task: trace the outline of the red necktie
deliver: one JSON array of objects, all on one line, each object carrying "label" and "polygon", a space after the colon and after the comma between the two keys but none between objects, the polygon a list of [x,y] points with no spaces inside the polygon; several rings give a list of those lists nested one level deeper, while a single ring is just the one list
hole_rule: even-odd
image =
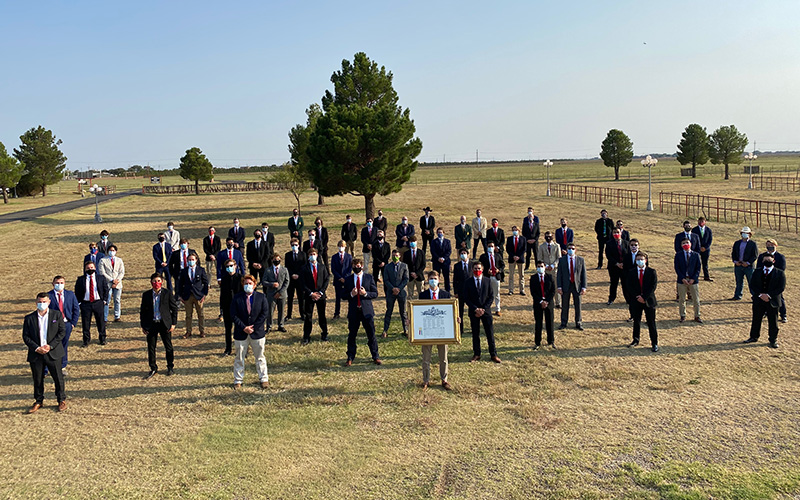
[{"label": "red necktie", "polygon": [[518,237],[515,237],[514,240],[514,251],[516,254],[517,249],[517,245]]},{"label": "red necktie", "polygon": [[251,312],[252,305],[252,295],[249,295],[247,299],[247,306],[248,316]]},{"label": "red necktie", "polygon": [[541,296],[544,301],[544,293],[545,295],[544,288],[544,276],[540,274],[540,278]]},{"label": "red necktie", "polygon": [[432,299],[435,300],[437,300],[437,294],[435,290],[432,295]]},{"label": "red necktie", "polygon": [[357,297],[357,303],[358,307],[361,307],[361,297],[360,293],[361,283],[360,278],[357,274],[356,281],[356,290],[358,294]]},{"label": "red necktie", "polygon": [[115,263],[115,261],[113,257],[111,260],[112,269],[114,269]]},{"label": "red necktie", "polygon": [[94,284],[93,275],[90,275],[89,292],[89,298],[90,302],[91,302],[95,301],[94,286]]},{"label": "red necktie", "polygon": [[63,300],[62,295],[60,292],[58,295],[58,299],[59,309],[62,314],[63,315],[64,315]]},{"label": "red necktie", "polygon": [[183,256],[183,262],[184,266],[182,267],[186,268],[188,266],[187,259],[187,255],[184,251]]},{"label": "red necktie", "polygon": [[496,272],[495,263],[494,265],[494,260],[493,256],[490,256],[490,268],[493,274],[497,273]]},{"label": "red necktie", "polygon": [[315,290],[317,287],[317,279],[318,275],[317,272],[317,268],[315,264],[314,266],[312,266],[313,275]]},{"label": "red necktie", "polygon": [[563,230],[563,241],[564,245],[567,245],[567,231],[565,227]]},{"label": "red necktie", "polygon": [[229,252],[229,259],[233,260],[231,259],[233,259],[232,254],[232,249],[230,249]]},{"label": "red necktie", "polygon": [[643,269],[640,269],[639,275],[639,279],[640,287],[641,291],[643,291]]},{"label": "red necktie", "polygon": [[573,259],[570,259],[570,282],[573,283],[575,282],[574,275],[574,263]]}]

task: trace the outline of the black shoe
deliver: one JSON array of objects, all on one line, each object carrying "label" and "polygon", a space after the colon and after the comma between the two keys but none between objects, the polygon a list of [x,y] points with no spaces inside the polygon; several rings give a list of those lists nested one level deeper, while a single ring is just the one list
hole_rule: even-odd
[{"label": "black shoe", "polygon": [[631,317],[630,317],[626,320],[627,323],[631,323],[635,320]]},{"label": "black shoe", "polygon": [[741,297],[733,297],[726,300],[730,301],[737,301],[741,300]]},{"label": "black shoe", "polygon": [[527,295],[525,291],[521,291],[520,294],[521,296],[525,296]]},{"label": "black shoe", "polygon": [[157,370],[152,370],[142,379],[147,380],[148,380],[154,376],[157,372]]},{"label": "black shoe", "polygon": [[555,305],[555,307],[554,305],[555,309],[561,309],[561,305]]},{"label": "black shoe", "polygon": [[222,353],[222,356],[231,356],[232,354],[232,352],[227,350]]},{"label": "black shoe", "polygon": [[84,343],[79,347],[83,348],[87,348],[89,344],[88,343]]},{"label": "black shoe", "polygon": [[104,346],[107,344],[106,340],[101,340],[100,342],[99,340],[99,345]]},{"label": "black shoe", "polygon": [[582,325],[581,324],[577,324],[576,327],[576,329],[580,331],[584,331],[584,329]]},{"label": "black shoe", "polygon": [[783,323],[787,323],[788,321],[787,317],[783,317],[779,320]]},{"label": "black shoe", "polygon": [[549,345],[552,350],[556,350],[556,347],[554,343],[553,343],[549,344]]},{"label": "black shoe", "polygon": [[705,281],[710,282],[714,282],[714,279],[709,277],[705,277],[704,280]]},{"label": "black shoe", "polygon": [[322,337],[321,336],[321,341],[324,342],[328,342],[328,338],[327,335]]},{"label": "black shoe", "polygon": [[560,324],[558,328],[556,329],[561,330],[568,328],[566,324]]},{"label": "black shoe", "polygon": [[173,368],[169,368],[166,374],[166,376],[170,376],[174,374],[174,370]]},{"label": "black shoe", "polygon": [[769,347],[775,349],[779,348],[779,346],[776,341],[772,341],[774,342],[769,342]]},{"label": "black shoe", "polygon": [[602,264],[600,264],[594,269],[602,269]]},{"label": "black shoe", "polygon": [[540,349],[540,345],[538,344],[536,344],[533,348],[534,351],[536,351]]},{"label": "black shoe", "polygon": [[659,350],[659,346],[657,345],[653,345],[652,348],[652,352],[658,352]]},{"label": "black shoe", "polygon": [[301,344],[303,346],[308,345],[310,342],[310,340],[308,339],[302,339]]},{"label": "black shoe", "polygon": [[634,340],[626,347],[630,348],[635,347],[639,345],[639,341],[638,340]]},{"label": "black shoe", "polygon": [[280,332],[287,332],[287,329],[284,327],[278,327],[277,331]]},{"label": "black shoe", "polygon": [[610,300],[605,304],[608,306],[612,305],[613,303],[614,302]]},{"label": "black shoe", "polygon": [[742,342],[744,344],[756,343],[759,340],[751,337]]}]

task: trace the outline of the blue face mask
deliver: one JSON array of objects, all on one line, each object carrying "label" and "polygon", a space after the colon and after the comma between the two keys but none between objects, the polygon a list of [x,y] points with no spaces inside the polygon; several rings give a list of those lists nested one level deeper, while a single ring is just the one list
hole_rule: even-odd
[{"label": "blue face mask", "polygon": [[49,305],[48,303],[37,302],[37,310],[40,311],[44,311],[48,309]]},{"label": "blue face mask", "polygon": [[90,248],[90,253],[94,255],[95,254],[96,254],[98,250],[96,248],[92,248],[91,250]]},{"label": "blue face mask", "polygon": [[180,244],[181,251],[182,250],[186,250],[188,246],[187,244]]},{"label": "blue face mask", "polygon": [[416,242],[412,242],[408,245],[413,249],[417,247]]},{"label": "blue face mask", "polygon": [[58,283],[54,284],[54,289],[56,292],[60,292],[64,290],[65,285],[61,283]]},{"label": "blue face mask", "polygon": [[573,256],[575,254],[575,250],[573,249],[567,249],[567,253],[569,256]]},{"label": "blue face mask", "polygon": [[233,266],[228,266],[227,268],[226,266],[226,271],[232,274],[235,272],[235,267]]},{"label": "blue face mask", "polygon": [[198,261],[191,259],[193,260],[188,260],[188,265],[191,267],[195,267],[197,262]]},{"label": "blue face mask", "polygon": [[372,226],[372,222],[367,222],[367,224],[366,224],[368,228],[371,228]]},{"label": "blue face mask", "polygon": [[103,235],[105,236],[101,236],[101,240],[105,241],[106,240],[108,239],[108,236],[107,236]]},{"label": "blue face mask", "polygon": [[249,294],[254,292],[254,285],[250,284],[245,284],[243,288],[245,292]]}]

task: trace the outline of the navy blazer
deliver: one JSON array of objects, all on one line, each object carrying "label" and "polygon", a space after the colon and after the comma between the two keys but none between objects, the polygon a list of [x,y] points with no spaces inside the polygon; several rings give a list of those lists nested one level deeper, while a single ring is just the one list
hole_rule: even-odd
[{"label": "navy blazer", "polygon": [[345,252],[343,256],[338,252],[331,257],[330,262],[331,271],[333,275],[334,282],[334,286],[339,292],[345,288],[344,284],[339,281],[342,278],[346,278],[347,276],[352,274],[352,256],[346,252]]},{"label": "navy blazer", "polygon": [[467,262],[467,268],[465,271],[463,267],[463,262],[460,260],[453,265],[452,274],[452,289],[454,294],[458,295],[462,295],[465,283],[472,275],[471,266],[473,262]]},{"label": "navy blazer", "polygon": [[179,295],[184,301],[189,299],[192,296],[199,300],[208,295],[209,289],[209,281],[204,269],[197,264],[194,269],[195,273],[194,280],[190,280],[189,271],[188,267],[182,270],[179,279]]},{"label": "navy blazer", "polygon": [[518,236],[517,248],[515,253],[514,246],[514,235],[507,237],[506,244],[506,250],[509,258],[508,259],[509,264],[514,264],[513,257],[516,256],[520,259],[515,263],[524,264],[525,260],[525,255],[527,247],[527,242],[525,238],[521,235]]},{"label": "navy blazer", "polygon": [[[420,248],[416,248],[414,251],[414,259],[412,262],[412,250],[410,249],[403,253],[401,261],[407,265],[409,274],[409,280],[422,281],[425,279],[424,272],[426,266],[425,255]],[[416,273],[416,278],[411,277],[411,273]]]},{"label": "navy blazer", "polygon": [[105,256],[104,254],[98,251],[94,256],[96,258],[92,259],[92,255],[91,253],[87,254],[84,258],[83,264],[85,269],[85,267],[86,263],[91,261],[95,264],[96,268],[99,267],[99,263]]},{"label": "navy blazer", "polygon": [[47,343],[50,347],[50,351],[45,354],[39,354],[35,352],[40,346],[40,338],[38,318],[38,311],[35,311],[25,316],[23,324],[23,331],[22,335],[24,343],[28,346],[28,351],[27,362],[33,362],[39,356],[47,356],[52,362],[58,362],[64,357],[64,348],[62,342],[66,332],[63,317],[58,310],[49,310],[47,319],[48,329],[46,339]]},{"label": "navy blazer", "polygon": [[522,231],[522,235],[526,240],[531,239],[538,240],[540,235],[539,220],[538,216],[534,215],[532,227],[531,226],[529,217],[526,216],[523,220],[520,227]]},{"label": "navy blazer", "polygon": [[164,252],[166,255],[166,262],[168,265],[165,269],[161,265],[163,261],[162,259],[163,255],[162,256],[161,246],[160,242],[154,245],[152,251],[154,262],[155,267],[155,271],[161,273],[165,272],[169,272],[169,265],[171,257],[173,251],[171,245],[165,241],[164,244]]},{"label": "navy blazer", "polygon": [[[421,291],[419,295],[419,300],[431,300],[432,294],[429,287],[428,289]],[[451,298],[450,293],[445,290],[440,288],[437,294],[438,295],[437,299],[447,299]]]},{"label": "navy blazer", "polygon": [[686,278],[693,280],[697,283],[701,269],[701,261],[699,253],[692,251],[689,258],[688,265],[685,256],[685,252],[682,250],[676,253],[674,259],[674,267],[677,277],[677,283],[682,283],[682,280]]},{"label": "navy blazer", "polygon": [[574,242],[574,232],[571,228],[567,227],[566,230],[567,244],[564,243],[564,229],[560,228],[556,229],[555,236],[556,242],[560,245],[561,250],[566,251],[568,243]]},{"label": "navy blazer", "polygon": [[[100,296],[95,299],[106,302],[110,288],[110,283],[100,274],[96,272],[94,273],[95,280],[95,287]],[[77,277],[75,288],[75,296],[79,303],[83,303],[86,292],[86,281],[85,283],[86,274]]]},{"label": "navy blazer", "polygon": [[405,236],[410,238],[411,236],[415,235],[415,227],[411,224],[407,224],[407,227],[404,228],[402,224],[398,224],[396,227],[395,234],[397,238],[396,245],[399,248],[408,247],[409,241],[402,241],[401,237]]},{"label": "navy blazer", "polygon": [[[178,324],[178,305],[173,293],[162,288],[160,292],[160,307],[161,323],[168,329]],[[140,325],[142,329],[149,331],[153,327],[154,319],[153,297],[154,293],[153,289],[143,292],[140,308]]]},{"label": "navy blazer", "polygon": [[[776,268],[785,271],[786,267],[786,260],[784,255],[776,251],[773,255],[774,265]],[[758,258],[756,267],[759,268],[763,267],[763,258],[769,255],[766,251],[765,253],[760,254]]]},{"label": "navy blazer", "polygon": [[494,295],[488,276],[481,276],[481,286],[479,290],[476,286],[475,278],[471,277],[467,279],[464,285],[464,300],[468,307],[469,315],[474,316],[476,308],[481,308],[485,310],[484,315],[488,315],[491,320],[491,307],[494,301]]},{"label": "navy blazer", "polygon": [[[700,252],[701,245],[699,235],[690,231],[689,235],[689,239],[691,244],[691,250],[694,252]],[[674,250],[677,254],[677,252],[683,251],[681,243],[686,237],[686,232],[681,232],[676,234],[674,241]]]},{"label": "navy blazer", "polygon": [[[181,270],[181,262],[182,250],[178,249],[179,250],[173,250],[172,254],[170,258],[168,267],[170,275],[174,277],[179,277]],[[198,255],[198,263],[199,261],[199,255],[191,248],[187,248],[187,254],[186,258],[193,253]]]},{"label": "navy blazer", "polygon": [[[370,318],[374,316],[374,312],[372,300],[378,297],[378,293],[376,283],[372,275],[362,271],[362,280],[361,285],[366,291],[366,295],[361,297],[361,310],[365,318]],[[348,318],[352,318],[357,316],[358,304],[358,296],[351,296],[350,291],[355,288],[355,275],[351,273],[349,276],[345,277],[344,290],[349,301]]]},{"label": "navy blazer", "polygon": [[[218,281],[221,280],[222,274],[224,270],[224,264],[228,259],[228,249],[226,248],[218,253],[216,257],[216,277]],[[237,248],[232,248],[233,255],[233,259],[236,263],[237,267],[237,272],[242,273],[246,270],[241,252]]]},{"label": "navy blazer", "polygon": [[[80,315],[79,301],[77,299],[75,294],[65,288],[62,292],[64,304],[63,303],[64,313],[64,317],[73,327],[76,326]],[[60,312],[55,290],[52,290],[47,293],[50,298],[50,309],[59,311]]]},{"label": "navy blazer", "polygon": [[748,262],[752,265],[757,260],[758,254],[758,248],[756,243],[752,239],[748,239],[746,243],[740,239],[733,244],[731,255],[732,260],[734,263],[738,261],[739,257],[740,247],[741,244],[746,244],[744,255],[744,261]]},{"label": "navy blazer", "polygon": [[243,250],[245,247],[245,241],[246,233],[244,228],[240,225],[237,231],[235,227],[231,227],[228,232],[228,238],[233,238],[234,242],[239,244],[238,249]]},{"label": "navy blazer", "polygon": [[701,237],[699,226],[695,226],[691,231],[691,233],[696,234],[700,240],[700,247],[706,248],[707,252],[712,244],[713,238],[711,229],[706,225],[704,229],[704,233]]},{"label": "navy blazer", "polygon": [[230,311],[234,326],[233,339],[241,341],[246,340],[248,336],[244,331],[245,326],[253,326],[254,330],[249,337],[255,340],[264,338],[266,334],[265,329],[265,322],[269,314],[269,310],[266,298],[261,292],[254,291],[252,296],[251,310],[249,315],[247,309],[247,302],[250,298],[245,292],[241,292],[234,296]]},{"label": "navy blazer", "polygon": [[[445,238],[441,242],[436,236],[430,244],[431,258],[433,269],[436,270],[445,268],[449,270],[451,262],[450,257],[452,251],[450,240]],[[438,258],[444,258],[444,261],[440,263]]]},{"label": "navy blazer", "polygon": [[785,273],[781,270],[773,267],[769,277],[766,283],[764,283],[764,268],[757,268],[750,280],[750,286],[749,286],[753,301],[762,301],[757,297],[762,293],[767,293],[770,297],[769,305],[773,308],[778,309],[782,302],[782,294],[785,289]]},{"label": "navy blazer", "polygon": [[283,264],[288,269],[290,276],[290,280],[293,274],[298,276],[298,280],[302,274],[302,271],[307,262],[307,256],[303,251],[298,251],[296,255],[293,251],[289,251],[284,255]]},{"label": "navy blazer", "polygon": [[362,243],[362,253],[371,253],[374,246],[377,242],[377,234],[378,230],[374,227],[374,223],[371,231],[371,235],[369,229],[365,226],[361,231],[360,239]]}]

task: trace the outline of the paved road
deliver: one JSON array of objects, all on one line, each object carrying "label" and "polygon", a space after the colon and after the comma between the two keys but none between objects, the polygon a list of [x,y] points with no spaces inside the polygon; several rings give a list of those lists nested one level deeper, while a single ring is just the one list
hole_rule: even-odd
[{"label": "paved road", "polygon": [[[17,221],[27,221],[61,212],[92,205],[95,203],[93,196],[86,195],[88,197],[64,203],[9,213],[0,216],[0,224]],[[100,203],[132,195],[141,194],[141,189],[139,188],[98,197]]]}]

